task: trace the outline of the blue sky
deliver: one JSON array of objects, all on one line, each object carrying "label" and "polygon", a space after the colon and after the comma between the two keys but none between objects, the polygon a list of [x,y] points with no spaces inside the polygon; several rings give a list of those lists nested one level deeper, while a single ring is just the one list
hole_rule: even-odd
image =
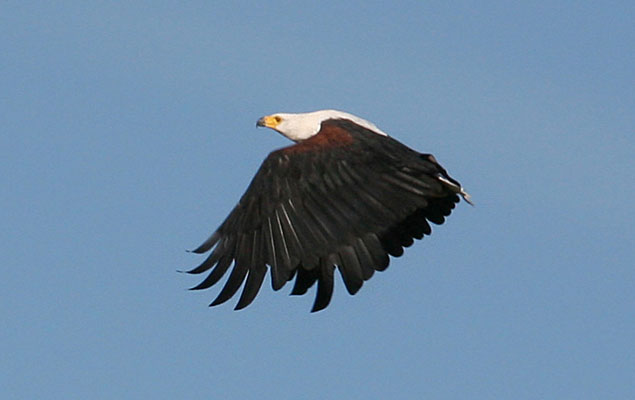
[{"label": "blue sky", "polygon": [[[405,398],[626,399],[635,397],[635,233],[632,207],[635,143],[635,7],[632,2],[373,2],[164,2],[3,2],[0,6],[0,154],[1,264],[0,395],[3,399],[130,398]],[[203,241],[227,215],[268,153],[289,143],[273,131],[254,128],[257,117],[279,111],[296,112],[340,108],[370,120],[409,146],[435,155],[470,192],[477,206],[460,205],[448,222],[373,277],[355,297],[348,296],[340,279],[329,309],[310,315],[313,296],[289,297],[290,286],[273,293],[268,279],[253,305],[237,313],[230,304],[208,309],[218,289],[194,293],[186,290],[200,279],[175,272],[197,265],[201,257],[185,252]]]}]

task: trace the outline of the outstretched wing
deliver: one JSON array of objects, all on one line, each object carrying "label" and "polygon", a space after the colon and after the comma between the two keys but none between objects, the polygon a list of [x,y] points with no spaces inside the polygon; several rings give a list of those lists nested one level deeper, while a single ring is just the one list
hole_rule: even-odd
[{"label": "outstretched wing", "polygon": [[265,160],[240,201],[215,233],[193,252],[198,253],[212,252],[202,264],[188,272],[196,275],[212,269],[208,276],[193,289],[205,289],[217,283],[226,272],[231,269],[229,277],[217,297],[210,305],[221,304],[233,296],[244,282],[244,287],[236,308],[241,309],[250,304],[258,292],[269,268],[273,289],[278,290],[288,281],[296,278],[292,294],[304,294],[316,281],[319,285],[312,311],[321,310],[329,304],[333,289],[334,269],[338,268],[349,294],[355,294],[376,270],[382,271],[389,265],[389,255],[398,257],[413,241],[431,233],[429,222],[441,225],[459,200],[457,188],[461,188],[431,156],[418,153],[389,137],[378,135],[347,120],[331,120],[323,122],[319,133],[306,141],[271,153]]}]

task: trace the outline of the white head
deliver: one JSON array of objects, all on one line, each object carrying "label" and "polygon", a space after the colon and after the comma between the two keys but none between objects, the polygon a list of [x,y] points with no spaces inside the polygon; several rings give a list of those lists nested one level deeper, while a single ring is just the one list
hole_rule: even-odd
[{"label": "white head", "polygon": [[307,113],[298,113],[294,114],[288,113],[278,113],[263,117],[258,120],[257,126],[264,126],[275,130],[291,140],[298,142],[309,138],[317,134],[320,129],[322,122],[329,119],[346,119],[351,121],[380,135],[389,136],[373,124],[361,118],[345,112],[334,110],[321,110]]}]

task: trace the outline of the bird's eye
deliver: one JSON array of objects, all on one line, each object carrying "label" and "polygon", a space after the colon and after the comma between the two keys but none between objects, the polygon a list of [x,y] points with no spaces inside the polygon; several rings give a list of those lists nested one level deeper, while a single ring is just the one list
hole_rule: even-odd
[{"label": "bird's eye", "polygon": [[282,119],[280,116],[274,116],[274,119],[276,123],[280,123]]}]

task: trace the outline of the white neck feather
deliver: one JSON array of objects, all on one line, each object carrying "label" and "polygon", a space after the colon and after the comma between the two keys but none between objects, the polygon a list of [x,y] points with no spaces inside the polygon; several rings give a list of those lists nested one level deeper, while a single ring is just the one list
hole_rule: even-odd
[{"label": "white neck feather", "polygon": [[281,117],[283,121],[274,128],[279,132],[290,139],[297,142],[307,139],[317,134],[320,129],[322,122],[329,119],[347,119],[379,135],[389,136],[372,123],[354,115],[345,112],[334,110],[322,110],[314,112],[290,114],[292,113],[279,113],[274,115]]}]

